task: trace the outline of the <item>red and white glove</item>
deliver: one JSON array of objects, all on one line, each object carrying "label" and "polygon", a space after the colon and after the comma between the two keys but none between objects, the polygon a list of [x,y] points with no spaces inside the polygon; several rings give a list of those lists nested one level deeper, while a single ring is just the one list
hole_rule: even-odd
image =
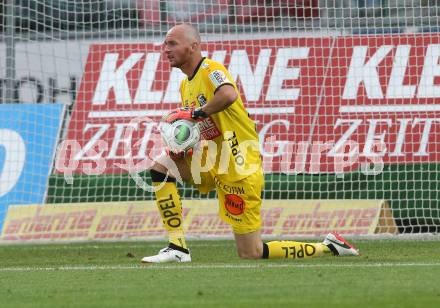
[{"label": "red and white glove", "polygon": [[168,113],[164,119],[167,123],[172,123],[177,120],[181,120],[181,119],[193,121],[201,121],[209,116],[206,113],[202,111],[201,107],[195,109],[193,108],[187,108],[181,107],[183,108],[178,108]]}]

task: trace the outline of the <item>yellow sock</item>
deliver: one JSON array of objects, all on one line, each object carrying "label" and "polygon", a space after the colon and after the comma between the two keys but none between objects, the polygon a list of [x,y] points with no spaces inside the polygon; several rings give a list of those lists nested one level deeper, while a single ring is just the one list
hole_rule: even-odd
[{"label": "yellow sock", "polygon": [[155,192],[156,198],[156,203],[160,213],[163,220],[163,223],[169,235],[169,242],[176,245],[181,247],[187,249],[187,247],[182,226],[182,206],[180,198],[175,182],[153,182],[153,186],[157,187],[158,186],[164,184],[161,188]]},{"label": "yellow sock", "polygon": [[263,258],[273,259],[277,258],[296,259],[302,259],[322,256],[327,253],[331,252],[327,246],[321,243],[307,243],[292,241],[272,241],[264,244]]}]

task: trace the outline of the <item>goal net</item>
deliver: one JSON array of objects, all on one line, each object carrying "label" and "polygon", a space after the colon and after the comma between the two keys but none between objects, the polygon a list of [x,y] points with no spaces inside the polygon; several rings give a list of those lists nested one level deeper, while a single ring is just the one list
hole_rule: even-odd
[{"label": "goal net", "polygon": [[[265,178],[263,217],[265,235],[320,235],[334,228],[345,234],[371,234],[379,231],[381,222],[387,224],[386,233],[438,233],[440,225],[440,47],[439,0],[373,0],[216,0],[190,1],[134,0],[46,1],[2,0],[0,19],[0,229],[3,239],[75,239],[86,233],[87,228],[107,226],[106,233],[95,238],[124,238],[158,236],[162,234],[151,191],[145,188],[151,182],[145,162],[161,153],[157,127],[159,117],[180,104],[179,83],[185,76],[177,68],[170,68],[161,46],[166,33],[173,25],[184,22],[194,24],[201,32],[203,55],[223,63],[236,81],[246,108],[257,124]],[[217,221],[215,194],[202,195],[190,185],[179,186],[183,197],[201,208],[200,213],[190,205],[184,214],[188,227],[213,236],[230,234],[227,226]]]}]

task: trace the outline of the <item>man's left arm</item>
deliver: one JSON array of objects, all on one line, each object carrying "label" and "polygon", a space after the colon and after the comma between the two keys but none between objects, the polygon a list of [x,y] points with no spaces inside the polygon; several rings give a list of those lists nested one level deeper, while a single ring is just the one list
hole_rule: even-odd
[{"label": "man's left arm", "polygon": [[229,84],[225,84],[217,88],[213,98],[207,103],[203,106],[198,108],[193,111],[193,118],[205,118],[213,114],[220,112],[224,110],[234,103],[238,97],[237,92],[233,85]]}]

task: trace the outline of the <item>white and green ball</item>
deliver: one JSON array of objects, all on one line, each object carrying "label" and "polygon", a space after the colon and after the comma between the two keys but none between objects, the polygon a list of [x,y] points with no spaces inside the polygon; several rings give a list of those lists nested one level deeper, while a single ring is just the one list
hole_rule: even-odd
[{"label": "white and green ball", "polygon": [[188,120],[180,119],[182,120],[177,120],[171,123],[162,122],[160,126],[160,130],[162,138],[169,150],[173,152],[177,152],[186,151],[195,146],[200,140],[200,133],[199,126],[194,122]]}]

